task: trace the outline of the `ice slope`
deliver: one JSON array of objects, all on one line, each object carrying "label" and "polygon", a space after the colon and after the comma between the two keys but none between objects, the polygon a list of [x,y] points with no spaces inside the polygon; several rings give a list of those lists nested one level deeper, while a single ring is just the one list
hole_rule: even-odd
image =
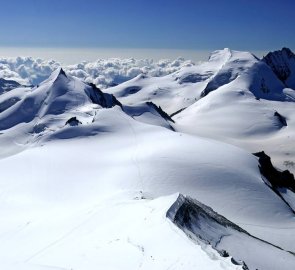
[{"label": "ice slope", "polygon": [[[208,269],[241,269],[232,265],[208,248],[205,252],[169,227],[164,217],[173,200],[162,198],[180,192],[205,203],[255,236],[291,251],[295,251],[294,242],[290,241],[290,236],[295,235],[295,216],[291,208],[264,183],[259,170],[257,158],[242,149],[215,141],[171,131],[172,122],[152,104],[122,105],[113,97],[58,70],[46,81],[38,87],[27,91],[13,90],[3,95],[3,99],[14,96],[21,99],[0,113],[1,125],[0,143],[2,148],[0,191],[0,217],[1,263],[8,269],[78,269],[87,265],[87,269],[117,269],[119,263],[121,269],[151,268],[156,269],[174,268],[193,269],[198,266]],[[76,125],[65,124],[76,116]],[[209,261],[208,254],[214,259]],[[215,90],[207,96],[214,95]],[[172,239],[175,244],[172,248]]]}]

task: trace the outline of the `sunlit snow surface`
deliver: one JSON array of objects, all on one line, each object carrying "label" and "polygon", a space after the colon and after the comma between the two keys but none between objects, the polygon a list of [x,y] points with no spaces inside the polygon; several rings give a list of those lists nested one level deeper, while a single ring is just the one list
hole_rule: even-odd
[{"label": "sunlit snow surface", "polygon": [[[141,76],[107,91],[117,96],[121,104],[110,95],[103,93],[60,70],[55,71],[45,82],[34,88],[17,88],[1,95],[0,102],[4,109],[0,114],[1,173],[0,192],[0,252],[1,268],[10,270],[76,269],[241,269],[241,265],[234,265],[229,257],[224,259],[209,245],[201,245],[191,240],[166,217],[166,212],[176,200],[180,192],[207,205],[254,236],[280,248],[269,255],[269,244],[255,246],[264,257],[250,260],[274,260],[276,255],[286,259],[282,269],[294,269],[295,256],[287,251],[295,252],[295,243],[291,240],[295,237],[294,193],[286,192],[285,197],[290,202],[291,208],[263,182],[259,169],[257,158],[248,151],[260,147],[267,152],[277,153],[276,160],[279,164],[281,152],[288,148],[289,158],[294,156],[294,146],[291,142],[294,135],[294,108],[291,88],[287,94],[275,77],[271,78],[271,86],[268,93],[255,92],[257,81],[264,74],[272,74],[270,69],[264,66],[258,70],[264,73],[251,75],[253,66],[261,65],[254,56],[246,53],[239,54],[227,50],[214,53],[209,62],[195,67],[189,67],[165,77],[155,78]],[[226,76],[227,81],[216,79],[219,87],[200,98],[209,81],[227,70],[229,64],[232,77]],[[145,101],[152,101],[169,113],[188,107],[173,117],[175,123],[163,118],[153,106],[146,105]],[[288,127],[283,126],[274,113],[274,108],[287,119]],[[226,243],[234,249],[236,255],[245,251],[233,242]],[[271,269],[268,262],[266,270],[277,269],[275,263]],[[188,76],[197,70],[198,76]]]}]

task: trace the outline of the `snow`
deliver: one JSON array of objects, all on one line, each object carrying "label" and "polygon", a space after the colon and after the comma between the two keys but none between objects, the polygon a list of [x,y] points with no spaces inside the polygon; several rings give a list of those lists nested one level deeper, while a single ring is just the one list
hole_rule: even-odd
[{"label": "snow", "polygon": [[[31,88],[20,87],[0,95],[0,143],[1,147],[0,214],[0,262],[7,269],[163,269],[242,269],[230,262],[230,258],[223,258],[209,245],[204,246],[191,242],[184,233],[165,218],[167,211],[180,193],[191,197],[210,207],[254,236],[289,251],[295,252],[295,243],[289,239],[295,234],[295,214],[277,194],[270,189],[261,178],[258,161],[251,153],[263,150],[273,158],[275,164],[283,164],[288,159],[290,165],[294,157],[294,102],[291,88],[287,89],[267,65],[251,54],[224,49],[213,53],[207,62],[192,67],[183,67],[174,73],[160,77],[140,75],[127,82],[102,92],[93,85],[87,84],[59,69],[38,86]],[[231,241],[222,243],[239,257],[245,256],[243,248],[239,243],[241,236],[236,234]],[[248,248],[258,249],[261,256],[267,257],[270,245],[249,241]],[[294,193],[288,190],[280,192],[286,201],[293,203]],[[154,106],[159,106],[169,114],[182,110],[173,116],[174,124]],[[275,111],[286,118],[287,126],[282,125]],[[205,96],[201,94],[210,83],[215,86]],[[69,119],[77,119],[78,126],[66,124]],[[260,264],[250,254],[248,259],[255,265]]]},{"label": "snow", "polygon": [[[2,243],[6,245],[5,253],[1,252],[1,262],[6,261],[5,269],[81,269],[164,269],[193,269],[200,267],[207,269],[242,269],[239,267],[233,266],[228,259],[216,256],[216,260],[211,260],[207,252],[214,254],[213,250],[204,251],[201,247],[193,244],[165,218],[165,212],[175,199],[175,195],[154,200],[125,199],[133,194],[118,193],[87,207],[81,205],[75,209],[67,207],[63,209],[51,207],[51,211],[43,212],[35,221],[36,215],[29,217],[27,212],[27,222],[18,228],[18,233],[14,236],[18,242],[17,246],[12,245],[11,238],[8,234]],[[9,259],[11,255],[18,257],[18,262],[10,263]],[[51,216],[56,217],[51,220]]]}]

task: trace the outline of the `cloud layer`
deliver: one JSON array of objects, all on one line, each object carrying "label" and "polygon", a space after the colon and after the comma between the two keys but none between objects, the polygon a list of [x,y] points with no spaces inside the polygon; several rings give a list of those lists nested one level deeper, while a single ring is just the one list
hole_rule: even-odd
[{"label": "cloud layer", "polygon": [[[179,70],[182,66],[191,66],[195,64],[192,61],[181,58],[174,60],[161,60],[156,62],[149,59],[138,60],[134,59],[122,59],[113,58],[109,59],[100,59],[94,62],[82,62],[74,65],[62,66],[68,74],[69,74],[87,82],[96,84],[98,87],[103,88],[118,84],[133,78],[142,73],[153,76],[163,76]],[[29,85],[37,85],[49,76],[54,70],[60,66],[59,62],[52,60],[35,59],[30,57],[19,57],[15,58],[0,58],[0,78],[14,80],[22,84]]]}]

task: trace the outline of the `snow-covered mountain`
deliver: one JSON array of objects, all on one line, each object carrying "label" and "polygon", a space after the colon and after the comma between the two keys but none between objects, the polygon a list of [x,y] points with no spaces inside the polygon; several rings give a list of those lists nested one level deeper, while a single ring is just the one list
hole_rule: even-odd
[{"label": "snow-covered mountain", "polygon": [[287,48],[282,48],[284,49],[273,52],[268,53],[263,59],[264,62],[270,66],[273,71],[277,76],[285,85],[287,87],[289,87],[295,89],[295,56],[293,52],[289,49]]},{"label": "snow-covered mountain", "polygon": [[[256,152],[264,150],[272,156],[273,160],[277,166],[289,168],[295,173],[295,169],[292,165],[295,159],[295,150],[292,142],[294,138],[294,112],[295,90],[287,87],[274,71],[272,66],[266,63],[265,59],[261,60],[251,53],[235,51],[225,49],[212,53],[207,62],[191,67],[184,67],[180,71],[164,77],[156,78],[141,76],[115,87],[107,89],[108,93],[114,94],[124,104],[134,104],[144,101],[152,101],[160,106],[174,118],[176,130],[192,134],[216,139],[242,147],[252,152]],[[289,55],[288,69],[292,70],[292,53],[285,48],[281,51],[268,54],[268,59],[272,55]],[[295,76],[293,71],[290,75],[289,81],[291,82]]]},{"label": "snow-covered mountain", "polygon": [[294,138],[294,93],[278,77],[270,65],[249,53],[226,49],[212,53],[208,62],[185,68],[163,77],[142,75],[103,92],[94,85],[83,82],[59,68],[37,87],[17,87],[0,95],[1,194],[0,225],[0,262],[3,269],[43,270],[48,269],[142,269],[295,269],[295,244],[292,238],[295,234],[295,203],[294,176],[288,172],[281,172],[274,167],[266,153],[251,154],[263,150],[270,155],[275,165],[287,156],[291,167],[295,152],[292,142]]}]

